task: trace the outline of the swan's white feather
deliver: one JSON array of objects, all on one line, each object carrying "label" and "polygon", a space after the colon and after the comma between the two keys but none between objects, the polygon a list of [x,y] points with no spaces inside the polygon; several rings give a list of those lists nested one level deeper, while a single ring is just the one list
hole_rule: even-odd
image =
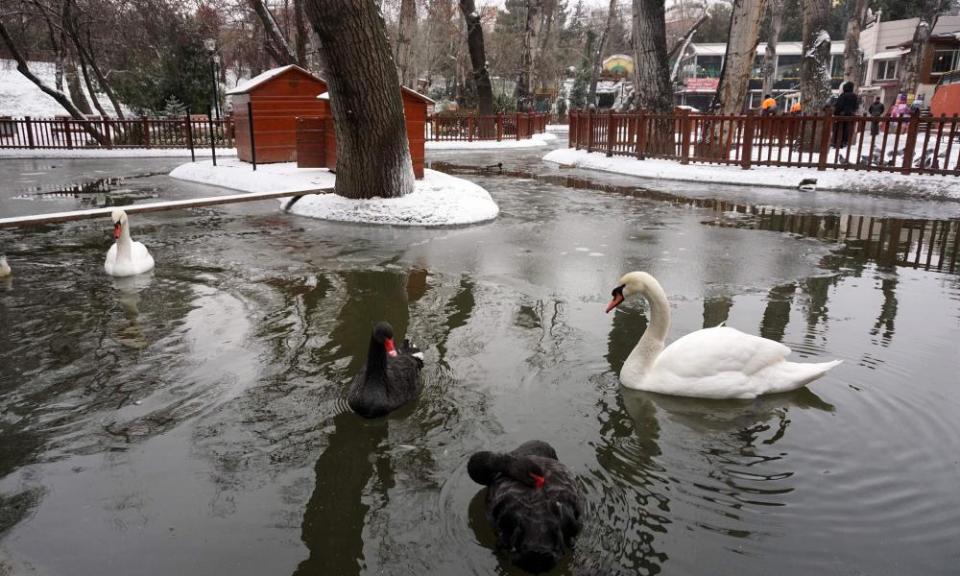
[{"label": "swan's white feather", "polygon": [[653,370],[667,370],[682,378],[701,378],[720,372],[736,371],[751,375],[774,363],[781,362],[791,351],[789,347],[777,342],[741,332],[731,327],[716,327],[696,331],[683,336],[664,349],[658,357]]},{"label": "swan's white feather", "polygon": [[[688,333],[663,349],[660,336],[649,337],[646,333],[621,368],[621,382],[625,387],[670,395],[717,399],[751,399],[760,395],[795,390],[820,377],[841,362],[805,363],[790,362],[785,359],[791,352],[790,348],[778,342],[721,325]],[[660,317],[652,312],[650,330],[656,325],[660,330],[652,329],[653,334],[665,334],[669,323],[669,307],[662,289],[653,277],[643,273],[632,273],[624,276],[619,283],[629,286],[632,293],[638,293],[656,302]]]},{"label": "swan's white feather", "polygon": [[133,241],[131,244],[131,255],[129,259],[117,259],[117,243],[115,242],[108,251],[104,264],[104,269],[108,275],[119,277],[135,275],[147,272],[153,269],[155,265],[154,260],[148,250],[141,242]]}]

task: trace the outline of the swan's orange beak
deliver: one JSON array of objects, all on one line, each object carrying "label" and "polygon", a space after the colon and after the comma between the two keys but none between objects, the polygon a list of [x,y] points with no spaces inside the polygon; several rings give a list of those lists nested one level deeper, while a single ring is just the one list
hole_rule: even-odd
[{"label": "swan's orange beak", "polygon": [[121,230],[122,228],[121,223],[118,222],[114,224],[114,232],[113,230],[114,238],[115,240],[119,238],[121,234]]},{"label": "swan's orange beak", "polygon": [[396,357],[397,353],[394,342],[392,338],[387,338],[384,342],[384,346],[386,351],[388,355],[392,357]]},{"label": "swan's orange beak", "polygon": [[607,306],[606,313],[608,313],[615,308],[621,304],[624,300],[622,293],[618,293],[613,296],[613,298]]}]

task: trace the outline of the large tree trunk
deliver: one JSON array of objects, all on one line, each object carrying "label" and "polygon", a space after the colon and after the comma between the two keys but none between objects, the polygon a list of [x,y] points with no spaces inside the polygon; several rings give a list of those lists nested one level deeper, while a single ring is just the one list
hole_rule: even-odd
[{"label": "large tree trunk", "polygon": [[850,0],[853,9],[849,16],[845,36],[844,63],[844,80],[859,85],[861,81],[861,52],[859,46],[859,38],[871,0]]},{"label": "large tree trunk", "polygon": [[408,142],[400,87],[382,15],[373,0],[306,0],[306,13],[318,37],[328,72],[327,78],[337,145],[337,172],[335,193],[349,198],[399,197],[412,192],[414,187],[414,174]]},{"label": "large tree trunk", "polygon": [[79,59],[82,76],[92,103],[102,118],[108,118],[108,115],[102,106],[96,94],[95,88],[91,80],[86,61],[81,55]]},{"label": "large tree trunk", "polygon": [[70,99],[81,113],[88,115],[92,113],[90,105],[82,89],[76,63],[73,59],[67,61],[65,68],[65,77]]},{"label": "large tree trunk", "polygon": [[[800,75],[801,103],[802,113],[806,115],[816,115],[821,113],[828,102],[831,92],[830,55],[831,40],[827,30],[830,5],[830,0],[806,0],[802,3],[803,19],[802,34],[804,39],[803,43]],[[818,136],[815,123],[808,123],[808,127],[801,136],[803,149],[810,150],[816,146]]]},{"label": "large tree trunk", "polygon": [[541,32],[539,44],[536,52],[537,58],[532,64],[535,70],[539,70],[540,62],[545,54],[550,48],[550,42],[553,38],[552,34],[555,15],[557,8],[556,0],[542,0],[541,9],[542,7]]},{"label": "large tree trunk", "polygon": [[411,70],[411,43],[416,34],[417,25],[416,6],[414,0],[402,0],[401,5],[396,47],[396,61],[401,84],[409,87],[413,86]]},{"label": "large tree trunk", "polygon": [[482,26],[473,0],[459,0],[459,8],[465,19],[467,31],[467,39],[475,86],[477,94],[479,111],[480,115],[493,115],[493,101],[492,86],[487,69]]},{"label": "large tree trunk", "polygon": [[307,45],[309,40],[307,30],[304,19],[304,13],[303,0],[294,0],[294,16],[296,35],[295,47],[297,60],[301,66],[306,66],[307,62]]},{"label": "large tree trunk", "polygon": [[538,46],[539,18],[541,0],[525,0],[526,14],[521,57],[521,62],[515,92],[518,110],[530,110],[533,96],[533,66],[536,59],[536,50]]},{"label": "large tree trunk", "polygon": [[106,76],[100,68],[93,53],[93,44],[89,29],[87,32],[87,44],[85,45],[81,42],[79,38],[75,38],[75,44],[78,51],[86,61],[93,71],[99,85],[110,101],[115,113],[116,117],[122,120],[125,118],[118,98],[109,81]]},{"label": "large tree trunk", "polygon": [[801,105],[803,113],[812,115],[821,113],[829,99],[831,90],[830,55],[831,40],[827,31],[829,20],[830,0],[805,0],[802,2],[803,18],[802,34],[803,38],[802,57],[800,75]]},{"label": "large tree trunk", "polygon": [[273,16],[262,0],[247,0],[263,26],[267,40],[265,47],[277,65],[299,64],[296,56],[279,27]]},{"label": "large tree trunk", "polygon": [[[54,98],[75,120],[86,120],[83,114],[70,100],[65,94],[46,85],[30,71],[26,60],[14,43],[0,18],[0,41],[7,46],[8,51],[17,63],[18,71],[45,93]],[[83,129],[99,143],[104,144],[104,136],[88,122],[82,122]]]},{"label": "large tree trunk", "polygon": [[725,115],[742,113],[745,106],[751,73],[756,54],[761,22],[767,0],[734,0],[730,21],[730,33],[718,87],[711,108],[715,113]]},{"label": "large tree trunk", "polygon": [[[633,28],[635,64],[636,107],[647,111],[659,113],[670,113],[673,109],[673,93],[669,75],[666,44],[664,0],[633,0]],[[672,130],[669,135],[672,141]]]},{"label": "large tree trunk", "polygon": [[769,0],[768,7],[768,12],[770,16],[770,23],[769,32],[766,45],[762,67],[762,95],[772,94],[775,82],[776,72],[776,60],[777,58],[776,47],[779,41],[780,33],[782,28],[783,12],[783,0]]},{"label": "large tree trunk", "polygon": [[900,93],[915,94],[917,90],[919,81],[919,73],[924,51],[928,44],[930,36],[936,25],[939,15],[943,10],[946,0],[923,0],[919,21],[913,35],[910,53],[903,57],[899,73]]},{"label": "large tree trunk", "polygon": [[603,55],[607,37],[611,28],[616,9],[617,0],[610,0],[606,22],[595,51],[591,67],[591,71],[589,88],[587,100],[588,107],[592,108],[596,106],[596,89],[599,75],[602,64]]}]

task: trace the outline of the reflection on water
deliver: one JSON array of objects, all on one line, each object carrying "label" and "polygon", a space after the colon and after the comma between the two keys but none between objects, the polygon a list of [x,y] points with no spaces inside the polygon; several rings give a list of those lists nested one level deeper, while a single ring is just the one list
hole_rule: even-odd
[{"label": "reflection on water", "polygon": [[[322,223],[271,212],[200,211],[144,217],[143,239],[161,258],[154,273],[127,284],[99,272],[110,239],[101,226],[72,225],[1,237],[17,265],[16,283],[0,293],[0,535],[4,551],[50,574],[212,574],[229,564],[231,574],[521,574],[494,554],[478,488],[466,475],[465,460],[477,449],[509,449],[533,437],[549,441],[578,478],[585,499],[586,521],[575,551],[555,575],[885,573],[894,565],[910,573],[949,574],[960,509],[955,480],[960,438],[956,347],[960,301],[956,269],[956,220],[922,222],[799,214],[713,202],[687,206],[675,195],[632,190],[637,202],[591,185],[479,175],[501,204],[501,218],[486,226],[452,230],[402,230]],[[636,301],[607,316],[602,312],[615,278],[630,269],[648,269],[668,286],[673,322],[670,339],[720,322],[785,343],[802,359],[843,358],[845,363],[806,391],[742,402],[703,402],[620,389],[617,373],[648,324],[644,305]],[[347,411],[343,400],[351,377],[362,367],[373,322],[386,319],[426,352],[421,399],[390,418],[370,423]]]},{"label": "reflection on water", "polygon": [[[515,170],[501,173],[512,178],[530,178],[573,189],[601,191],[668,203],[707,209],[713,212],[714,219],[703,223],[723,226],[784,232],[843,244],[845,255],[862,262],[872,261],[882,265],[893,265],[953,272],[957,271],[957,260],[960,253],[960,219],[934,220],[887,218],[847,214],[805,214],[778,207],[730,202],[713,198],[691,198],[672,193],[638,187],[603,183],[579,176],[564,176],[553,174],[537,174],[527,171]],[[478,167],[445,162],[433,162],[433,168],[451,173],[468,174],[478,173]],[[486,169],[479,169],[480,174],[486,173]]]},{"label": "reflection on water", "polygon": [[83,182],[52,186],[34,186],[20,191],[11,196],[15,200],[59,200],[71,198],[80,200],[81,206],[85,208],[98,208],[131,205],[138,201],[158,197],[158,187],[133,186],[131,180],[154,176],[159,173],[145,173],[123,177],[106,177]]}]

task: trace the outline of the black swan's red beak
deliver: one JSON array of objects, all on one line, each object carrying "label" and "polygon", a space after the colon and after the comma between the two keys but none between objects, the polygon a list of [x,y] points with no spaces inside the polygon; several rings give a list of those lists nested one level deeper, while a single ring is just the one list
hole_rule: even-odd
[{"label": "black swan's red beak", "polygon": [[397,353],[394,342],[392,338],[387,338],[384,342],[384,346],[386,351],[388,355],[392,357],[396,357]]}]

